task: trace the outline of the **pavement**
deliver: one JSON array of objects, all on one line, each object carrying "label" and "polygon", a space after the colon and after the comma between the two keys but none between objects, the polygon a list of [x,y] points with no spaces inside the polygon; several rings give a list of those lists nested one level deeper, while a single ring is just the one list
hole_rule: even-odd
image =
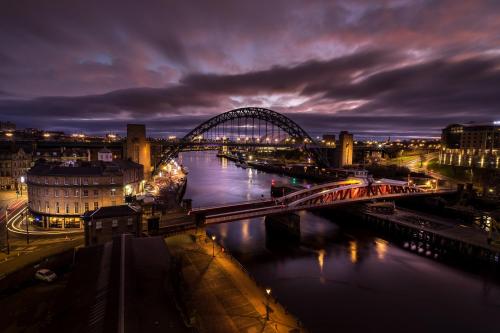
[{"label": "pavement", "polygon": [[[183,234],[165,238],[166,243],[172,253],[183,257],[183,274],[186,287],[186,298],[187,307],[192,312],[188,315],[201,332],[248,332],[305,332],[305,328],[299,328],[297,319],[285,311],[286,310],[271,297],[267,297],[264,288],[258,286],[237,262],[232,259],[217,245],[215,249],[215,257],[212,256],[213,244],[205,235],[198,236],[196,243],[191,235]],[[266,319],[266,304],[270,310],[269,320]]]},{"label": "pavement", "polygon": [[27,200],[27,194],[23,192],[22,196],[17,194],[16,191],[9,191],[4,190],[0,191],[0,208],[2,208],[2,209],[6,206],[11,204],[19,199],[22,199]]}]

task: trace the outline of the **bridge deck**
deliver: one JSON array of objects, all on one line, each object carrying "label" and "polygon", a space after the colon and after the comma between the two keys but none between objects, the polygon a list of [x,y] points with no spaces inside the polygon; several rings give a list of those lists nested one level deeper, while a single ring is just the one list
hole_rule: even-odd
[{"label": "bridge deck", "polygon": [[437,190],[439,191],[425,192],[407,193],[403,195],[401,193],[389,194],[381,196],[354,198],[331,202],[297,206],[288,206],[273,200],[269,200],[257,206],[245,206],[243,202],[224,206],[220,206],[215,210],[199,208],[190,213],[203,216],[206,224],[212,224],[223,223],[238,220],[260,217],[268,215],[279,214],[297,211],[299,210],[316,209],[330,207],[345,204],[375,200],[376,199],[386,199],[406,197],[413,197],[453,193],[455,191],[447,190]]}]

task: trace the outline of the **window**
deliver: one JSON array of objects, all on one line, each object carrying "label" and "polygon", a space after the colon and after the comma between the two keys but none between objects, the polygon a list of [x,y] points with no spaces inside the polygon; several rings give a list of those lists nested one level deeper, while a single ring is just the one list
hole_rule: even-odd
[{"label": "window", "polygon": [[64,179],[64,185],[68,185],[68,179],[66,176]]},{"label": "window", "polygon": [[70,212],[70,208],[69,203],[66,203],[65,210],[66,214],[69,214]]},{"label": "window", "polygon": [[94,196],[99,196],[99,190],[94,190],[93,193]]},{"label": "window", "polygon": [[55,205],[56,213],[60,213],[60,211],[59,202],[56,202]]},{"label": "window", "polygon": [[85,209],[85,212],[89,211],[89,203],[87,202],[86,201],[84,205]]},{"label": "window", "polygon": [[79,213],[79,204],[80,203],[76,202],[74,204],[74,211],[75,213]]},{"label": "window", "polygon": [[115,196],[116,194],[116,189],[111,189],[110,194],[111,196]]},{"label": "window", "polygon": [[46,211],[46,213],[49,213],[50,212],[50,208],[49,203],[47,200],[45,203]]},{"label": "window", "polygon": [[133,221],[133,218],[131,217],[130,216],[127,220],[127,225],[130,225],[128,226],[132,225]]},{"label": "window", "polygon": [[83,178],[83,183],[84,185],[88,185],[88,178]]},{"label": "window", "polygon": [[116,183],[114,181],[114,177],[111,177],[110,179],[110,183],[112,184]]},{"label": "window", "polygon": [[55,197],[59,197],[59,190],[57,189],[54,190],[54,195]]},{"label": "window", "polygon": [[98,202],[94,202],[94,210],[96,210],[100,207],[99,206]]},{"label": "window", "polygon": [[55,181],[55,185],[59,185],[59,179],[57,178],[56,177],[54,183]]},{"label": "window", "polygon": [[83,190],[83,197],[88,197],[88,190]]},{"label": "window", "polygon": [[79,190],[78,189],[74,189],[74,195],[75,197],[79,197]]},{"label": "window", "polygon": [[117,219],[113,219],[112,222],[112,226],[113,228],[118,227],[118,220]]},{"label": "window", "polygon": [[94,185],[98,185],[99,183],[98,178],[93,178],[93,183]]},{"label": "window", "polygon": [[102,221],[96,221],[96,229],[102,229]]},{"label": "window", "polygon": [[64,196],[67,197],[69,196],[69,191],[70,190],[66,189],[64,191]]},{"label": "window", "polygon": [[47,184],[48,184],[48,179],[46,176],[44,179],[44,183]]},{"label": "window", "polygon": [[48,196],[49,194],[49,190],[47,189],[45,189],[45,196]]},{"label": "window", "polygon": [[74,185],[78,185],[78,178],[73,178],[73,183]]}]

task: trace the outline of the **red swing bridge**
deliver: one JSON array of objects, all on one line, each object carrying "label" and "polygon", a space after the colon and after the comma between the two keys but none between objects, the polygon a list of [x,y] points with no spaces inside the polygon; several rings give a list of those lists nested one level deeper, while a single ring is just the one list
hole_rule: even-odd
[{"label": "red swing bridge", "polygon": [[344,204],[409,197],[426,196],[433,196],[454,193],[455,189],[444,188],[438,189],[434,187],[416,185],[410,182],[387,179],[374,180],[370,177],[352,177],[341,181],[331,182],[296,191],[280,197],[207,207],[194,208],[188,213],[195,216],[198,225],[207,225],[234,221],[265,216],[284,214],[302,210],[326,208]]}]

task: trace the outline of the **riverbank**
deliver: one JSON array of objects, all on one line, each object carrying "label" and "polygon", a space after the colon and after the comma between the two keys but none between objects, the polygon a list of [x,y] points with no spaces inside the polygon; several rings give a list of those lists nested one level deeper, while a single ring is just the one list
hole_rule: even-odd
[{"label": "riverbank", "polygon": [[[181,259],[181,269],[185,290],[183,290],[183,300],[189,312],[187,316],[190,322],[202,332],[305,332],[304,328],[300,327],[300,322],[286,311],[272,296],[268,297],[264,288],[258,286],[241,265],[219,246],[215,244],[203,234],[195,236],[192,232],[165,238],[165,242],[173,255]],[[269,320],[266,319],[266,307],[269,303]]]}]

